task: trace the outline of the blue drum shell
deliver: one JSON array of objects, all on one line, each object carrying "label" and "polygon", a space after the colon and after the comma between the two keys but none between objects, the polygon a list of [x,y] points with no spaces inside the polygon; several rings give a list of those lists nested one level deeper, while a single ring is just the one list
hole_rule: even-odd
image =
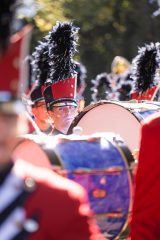
[{"label": "blue drum shell", "polygon": [[75,181],[84,187],[88,194],[90,204],[95,216],[95,218],[103,234],[109,239],[115,239],[123,232],[127,225],[129,213],[131,209],[132,193],[132,177],[129,170],[129,163],[125,155],[116,143],[104,137],[103,138],[87,140],[63,141],[56,146],[55,151],[63,167],[66,171],[68,178]]}]

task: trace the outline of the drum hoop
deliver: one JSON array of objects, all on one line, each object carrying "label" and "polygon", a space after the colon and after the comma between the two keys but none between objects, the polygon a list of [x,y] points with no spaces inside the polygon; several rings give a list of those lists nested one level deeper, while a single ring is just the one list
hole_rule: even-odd
[{"label": "drum hoop", "polygon": [[[135,161],[129,149],[123,140],[114,138],[114,142],[116,146],[117,148],[117,149],[123,158],[125,162],[125,165],[129,165],[129,166]],[[126,221],[122,227],[119,234],[118,235],[115,239],[121,239],[121,237],[124,233],[128,226],[129,214],[131,213],[132,209],[133,190],[133,182],[134,180],[132,171],[129,167],[128,169],[128,179],[130,186],[130,201],[128,211],[128,215],[126,217]]]},{"label": "drum hoop", "polygon": [[44,152],[48,159],[53,169],[55,168],[55,171],[57,167],[61,169],[62,169],[63,166],[61,161],[60,158],[55,150],[56,149],[47,149],[47,145],[43,144],[40,145],[40,146]]},{"label": "drum hoop", "polygon": [[[116,143],[116,147],[117,145],[118,147],[127,160],[127,162],[129,166],[132,165],[133,161],[134,163],[135,161],[129,149],[124,140],[119,138],[116,136],[117,137],[112,140]],[[131,174],[133,178],[132,171],[131,173]]]}]

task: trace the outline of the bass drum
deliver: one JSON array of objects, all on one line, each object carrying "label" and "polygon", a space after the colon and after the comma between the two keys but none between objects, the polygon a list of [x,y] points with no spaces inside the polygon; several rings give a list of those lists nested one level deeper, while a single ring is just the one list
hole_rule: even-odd
[{"label": "bass drum", "polygon": [[[102,232],[107,239],[119,239],[127,231],[128,219],[132,205],[132,197],[133,193],[131,168],[134,161],[130,152],[122,139],[113,134],[103,134],[105,133],[91,136],[75,136],[75,135],[63,137],[47,137],[42,143],[37,136],[38,142],[48,158],[49,158],[54,170],[60,174],[82,185],[87,191],[90,204],[97,222]],[[36,141],[35,135],[34,137],[33,141]]]},{"label": "bass drum", "polygon": [[75,119],[71,125],[67,134],[71,134],[75,126],[78,126],[82,128],[82,134],[86,135],[91,134],[98,132],[113,132],[120,135],[124,140],[133,153],[135,149],[139,148],[140,134],[141,121],[150,115],[160,111],[160,106],[158,103],[150,102],[136,103],[126,102],[102,101],[98,102],[98,103],[87,106]]}]

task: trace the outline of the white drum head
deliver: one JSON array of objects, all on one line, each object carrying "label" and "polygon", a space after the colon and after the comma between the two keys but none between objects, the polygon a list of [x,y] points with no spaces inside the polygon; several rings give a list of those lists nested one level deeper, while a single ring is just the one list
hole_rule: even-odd
[{"label": "white drum head", "polygon": [[110,103],[106,103],[108,104],[101,104],[96,106],[91,109],[86,113],[83,116],[79,121],[77,125],[78,126],[82,127],[83,131],[82,134],[86,135],[91,134],[98,132],[112,132],[120,135],[128,146],[132,152],[137,148],[139,148],[140,132],[140,123],[136,117],[128,110],[122,106],[118,104]]}]

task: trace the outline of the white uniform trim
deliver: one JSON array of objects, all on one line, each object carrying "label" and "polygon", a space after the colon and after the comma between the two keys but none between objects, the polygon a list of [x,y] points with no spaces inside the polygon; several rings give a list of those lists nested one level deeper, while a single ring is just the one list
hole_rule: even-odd
[{"label": "white uniform trim", "polygon": [[0,213],[8,206],[24,191],[23,184],[23,180],[19,177],[15,175],[13,171],[7,176],[7,177],[5,181],[0,188]]},{"label": "white uniform trim", "polygon": [[16,236],[19,232],[20,233],[23,227],[23,224],[25,220],[25,210],[22,208],[16,208],[9,216],[3,224],[1,225],[0,230],[0,239],[3,240],[9,240]]}]

